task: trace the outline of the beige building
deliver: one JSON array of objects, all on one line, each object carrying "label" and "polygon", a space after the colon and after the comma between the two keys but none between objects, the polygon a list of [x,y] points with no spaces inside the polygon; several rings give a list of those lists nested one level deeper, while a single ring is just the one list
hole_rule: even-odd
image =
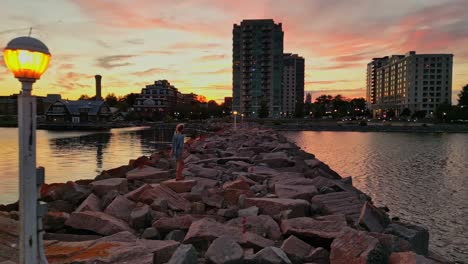
[{"label": "beige building", "polygon": [[381,58],[374,58],[367,66],[367,92],[366,97],[369,107],[373,112],[375,116],[382,116],[387,112],[393,110],[398,117],[406,107],[413,113],[417,111],[425,111],[428,116],[431,116],[439,105],[443,103],[451,103],[453,54],[417,54],[413,50],[403,55],[394,55]]},{"label": "beige building", "polygon": [[286,53],[283,56],[283,70],[282,93],[282,116],[290,117],[294,116],[296,106],[298,102],[304,102],[304,58],[296,54]]}]

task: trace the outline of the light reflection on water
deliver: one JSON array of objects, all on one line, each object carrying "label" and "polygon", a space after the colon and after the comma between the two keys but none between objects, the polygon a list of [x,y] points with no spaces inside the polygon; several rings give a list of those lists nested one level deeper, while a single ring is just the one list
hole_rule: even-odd
[{"label": "light reflection on water", "polygon": [[[144,155],[150,155],[156,150],[165,146],[164,142],[169,142],[173,132],[166,130],[155,130],[147,128],[138,127],[134,128],[114,129],[107,132],[62,132],[41,130],[37,130],[37,166],[45,166],[46,179],[47,183],[73,181],[80,179],[92,179],[103,170],[128,164],[129,160]],[[18,157],[17,128],[0,128],[0,178],[2,182],[0,186],[0,204],[8,203],[16,201],[18,196]]]},{"label": "light reflection on water", "polygon": [[466,226],[468,217],[468,134],[456,134],[376,133],[342,132],[320,132],[305,131],[284,133],[290,140],[295,142],[303,149],[313,154],[343,176],[352,176],[354,185],[371,196],[374,202],[380,206],[387,205],[390,209],[390,214],[411,222],[422,224],[428,227],[430,231],[430,244],[432,249],[450,259],[468,261],[468,230]]}]

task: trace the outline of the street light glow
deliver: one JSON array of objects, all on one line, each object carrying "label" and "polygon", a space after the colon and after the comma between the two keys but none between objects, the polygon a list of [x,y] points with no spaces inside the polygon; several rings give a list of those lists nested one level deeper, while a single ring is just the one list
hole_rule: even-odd
[{"label": "street light glow", "polygon": [[9,42],[4,50],[3,55],[5,63],[8,68],[13,74],[17,78],[31,79],[34,80],[40,79],[41,75],[46,71],[50,61],[51,55],[47,47],[40,41],[34,38],[28,37],[20,37],[14,39]]}]

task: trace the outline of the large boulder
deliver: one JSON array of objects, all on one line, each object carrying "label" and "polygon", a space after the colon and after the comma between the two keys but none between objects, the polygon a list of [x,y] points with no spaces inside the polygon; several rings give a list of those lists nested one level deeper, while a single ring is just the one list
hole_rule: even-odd
[{"label": "large boulder", "polygon": [[75,211],[75,212],[90,211],[101,211],[100,204],[101,203],[100,198],[95,195],[92,192],[80,205]]},{"label": "large boulder", "polygon": [[171,231],[176,229],[187,230],[189,229],[192,223],[198,219],[190,215],[181,215],[183,216],[167,217],[163,217],[155,221],[152,226],[163,233]]},{"label": "large boulder", "polygon": [[227,206],[234,206],[238,204],[239,197],[242,195],[244,195],[247,197],[253,197],[256,195],[251,190],[247,189],[248,190],[238,189],[225,189],[223,193],[223,198]]},{"label": "large boulder", "polygon": [[129,199],[133,201],[138,201],[140,196],[146,191],[153,188],[148,184],[144,184],[142,185],[136,189],[124,195],[125,197],[125,198]]},{"label": "large boulder", "polygon": [[181,193],[190,192],[191,190],[197,183],[195,180],[182,180],[178,181],[174,179],[169,180],[159,183],[163,186],[165,186],[177,193]]},{"label": "large boulder", "polygon": [[388,256],[379,242],[379,240],[369,235],[365,232],[346,227],[341,234],[334,239],[331,245],[330,262],[335,264],[358,264],[362,263],[373,264],[378,264],[385,263]]},{"label": "large boulder", "polygon": [[249,182],[243,179],[238,179],[236,180],[231,182],[227,182],[224,184],[223,185],[223,189],[227,190],[228,189],[233,189],[246,190],[250,190],[251,183],[250,185]]},{"label": "large boulder", "polygon": [[92,231],[99,234],[104,235],[111,235],[119,232],[126,231],[133,232],[133,230],[129,227],[127,223],[119,219],[102,212],[86,211],[84,212],[78,212],[72,213],[65,223],[65,225],[69,226],[76,229],[80,229]]},{"label": "large boulder", "polygon": [[294,263],[304,263],[305,258],[314,248],[307,243],[301,240],[293,235],[289,236],[286,240],[285,239],[281,247],[282,250],[286,253],[290,260]]},{"label": "large boulder", "polygon": [[228,236],[221,236],[213,241],[206,252],[205,256],[211,263],[216,264],[243,264],[243,257],[244,251],[238,243]]},{"label": "large boulder", "polygon": [[189,245],[180,245],[167,263],[168,264],[197,264],[198,262],[198,254],[196,250],[192,245],[188,244]]},{"label": "large boulder", "polygon": [[[171,257],[177,249],[179,247],[180,243],[175,241],[169,240],[154,240],[140,239],[136,241],[137,245],[143,246],[147,248],[148,251],[154,254],[154,264],[162,264],[168,262]],[[134,262],[135,264],[140,262]]]},{"label": "large boulder", "polygon": [[360,216],[358,222],[360,225],[366,227],[368,231],[375,232],[382,232],[385,228],[390,222],[389,218],[384,211],[382,211],[369,203],[370,202],[365,202],[361,210]]},{"label": "large boulder", "polygon": [[138,167],[126,173],[126,178],[129,180],[139,180],[145,182],[153,183],[154,182],[163,181],[170,178],[170,174],[169,171],[164,170],[145,165],[141,167]]},{"label": "large boulder", "polygon": [[433,260],[427,258],[421,255],[419,255],[413,252],[400,252],[396,253],[392,253],[389,258],[388,260],[388,264],[435,264],[440,263]]},{"label": "large boulder", "polygon": [[47,212],[46,216],[43,219],[44,229],[47,231],[55,231],[59,230],[63,228],[66,221],[69,217],[69,214],[64,212]]},{"label": "large boulder", "polygon": [[19,240],[20,226],[18,221],[12,219],[0,214],[0,236],[1,240],[0,245],[0,262],[9,260],[15,263],[19,263],[19,251],[18,246]]},{"label": "large boulder", "polygon": [[312,185],[291,185],[275,184],[275,191],[276,195],[280,198],[301,199],[308,201],[310,201],[310,200],[313,196],[318,194],[318,191],[316,187]]},{"label": "large boulder", "polygon": [[275,215],[279,214],[283,211],[288,210],[292,211],[291,215],[293,215],[297,217],[301,217],[309,215],[309,209],[310,205],[307,201],[296,199],[289,199],[281,198],[283,199],[271,198],[246,198],[245,201],[245,207],[257,206],[260,210],[262,214]]},{"label": "large boulder", "polygon": [[335,192],[324,194],[314,196],[311,203],[320,206],[323,213],[326,214],[341,214],[345,215],[349,218],[357,225],[365,201],[360,200],[358,194],[354,192],[349,192],[345,191],[343,192]]},{"label": "large boulder", "polygon": [[256,234],[249,232],[243,233],[241,228],[236,227],[232,226],[224,225],[209,218],[203,218],[203,219],[193,222],[184,240],[184,243],[191,243],[202,249],[207,249],[209,244],[214,240],[219,237],[223,235],[227,234],[239,244],[258,249],[274,245],[273,241],[262,237]]},{"label": "large boulder", "polygon": [[331,216],[326,216],[314,218],[303,217],[283,220],[281,223],[281,229],[284,235],[293,235],[300,238],[308,241],[314,246],[319,246],[327,248],[329,247],[331,242],[336,238],[347,225],[345,217],[342,215],[329,215]]},{"label": "large boulder", "polygon": [[264,264],[292,264],[291,260],[287,256],[284,251],[279,248],[271,246],[263,249],[258,252],[254,255],[253,259],[255,263]]},{"label": "large boulder", "polygon": [[188,167],[188,168],[191,173],[196,177],[206,178],[210,179],[215,180],[217,179],[219,175],[219,171],[215,169],[211,168],[205,168],[205,167],[193,164]]},{"label": "large boulder", "polygon": [[227,222],[228,225],[235,226],[242,228],[244,228],[249,232],[255,233],[264,237],[274,240],[279,240],[281,237],[281,231],[278,225],[271,216],[267,215],[257,215],[259,216],[254,216],[240,217],[233,219]]},{"label": "large boulder", "polygon": [[104,211],[104,213],[108,214],[115,217],[127,222],[129,221],[131,212],[135,208],[136,204],[123,196],[119,195],[110,203]]},{"label": "large boulder", "polygon": [[214,188],[210,188],[208,189],[207,189],[201,194],[203,203],[207,204],[206,205],[218,208],[222,208],[224,204],[224,194],[222,190],[220,189]]},{"label": "large boulder", "polygon": [[112,239],[100,239],[95,241],[69,242],[53,242],[45,245],[45,251],[49,264],[76,263],[84,263],[88,264],[95,263],[131,263],[152,264],[154,256],[145,246],[136,244],[135,241],[128,242],[116,241]]},{"label": "large boulder", "polygon": [[104,170],[100,175],[95,178],[95,180],[100,180],[112,178],[125,178],[127,172],[133,169],[131,166],[127,165],[124,165],[119,167],[107,170]]},{"label": "large boulder", "polygon": [[112,178],[108,179],[96,181],[93,181],[90,185],[93,192],[97,195],[101,197],[105,195],[108,192],[114,190],[118,191],[120,194],[124,194],[128,192],[128,187],[127,180],[123,178]]},{"label": "large boulder", "polygon": [[190,210],[190,202],[183,198],[172,190],[166,187],[159,184],[153,184],[151,189],[146,190],[139,196],[138,201],[151,205],[156,199],[167,200],[169,208],[173,210],[188,211]]},{"label": "large boulder", "polygon": [[144,228],[150,225],[151,219],[151,211],[149,206],[145,204],[140,203],[139,202],[131,212],[129,218],[129,223],[135,230],[139,230]]},{"label": "large boulder", "polygon": [[404,223],[392,223],[386,228],[384,232],[390,234],[400,237],[404,239],[410,243],[413,249],[417,254],[426,255],[428,254],[429,238],[429,234],[428,229],[420,225],[416,225]]}]

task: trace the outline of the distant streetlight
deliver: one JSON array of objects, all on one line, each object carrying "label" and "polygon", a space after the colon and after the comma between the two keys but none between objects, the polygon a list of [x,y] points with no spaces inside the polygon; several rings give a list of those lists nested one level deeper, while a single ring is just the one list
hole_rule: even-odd
[{"label": "distant streetlight", "polygon": [[233,111],[234,119],[234,128],[236,131],[237,127],[236,121],[238,113],[237,111]]},{"label": "distant streetlight", "polygon": [[21,93],[18,97],[18,123],[19,145],[19,175],[20,179],[19,184],[20,234],[20,263],[25,264],[30,264],[37,263],[38,259],[38,249],[42,251],[38,245],[38,224],[42,225],[40,217],[38,220],[38,208],[42,210],[42,207],[38,207],[37,195],[38,182],[36,172],[36,98],[31,94],[32,90],[32,84],[41,77],[48,67],[51,57],[51,55],[46,45],[37,39],[30,37],[19,37],[10,41],[5,48],[3,54],[5,63],[8,68],[21,83],[22,87]]}]

